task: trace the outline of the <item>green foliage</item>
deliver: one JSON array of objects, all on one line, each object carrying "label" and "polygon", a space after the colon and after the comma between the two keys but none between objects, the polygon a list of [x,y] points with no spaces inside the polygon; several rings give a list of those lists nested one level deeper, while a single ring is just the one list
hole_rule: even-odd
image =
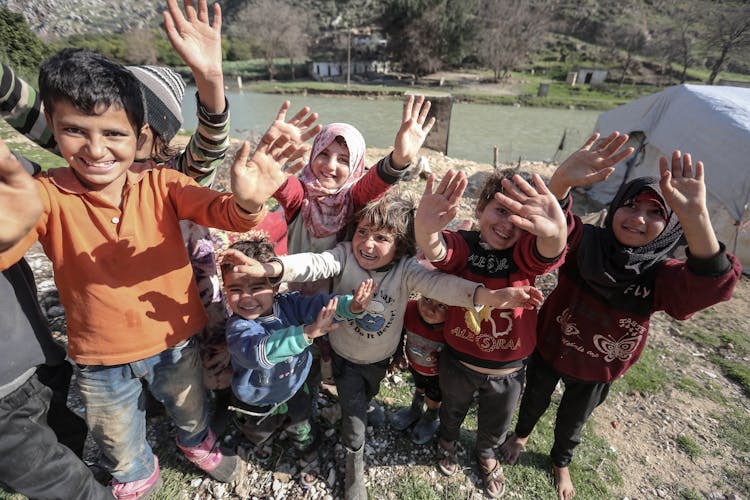
[{"label": "green foliage", "polygon": [[700,500],[704,498],[699,492],[691,488],[680,490],[679,494],[680,498],[684,500]]},{"label": "green foliage", "polygon": [[83,34],[73,35],[57,42],[53,44],[55,52],[67,47],[74,47],[86,49],[97,52],[107,57],[117,61],[123,61],[127,58],[126,44],[122,34],[115,34]]},{"label": "green foliage", "polygon": [[0,7],[0,60],[8,64],[22,77],[32,81],[36,81],[37,68],[45,57],[50,53],[48,48],[36,35],[32,33],[23,15],[13,12],[4,7]]},{"label": "green foliage", "polygon": [[670,379],[670,374],[664,367],[659,358],[663,355],[647,346],[638,362],[628,370],[626,374],[612,386],[613,391],[630,393],[631,392],[638,392],[652,394],[660,391],[666,387]]},{"label": "green foliage", "polygon": [[676,442],[678,447],[684,452],[693,460],[694,460],[703,454],[703,451],[699,444],[692,438],[686,434],[682,434],[677,437]]}]

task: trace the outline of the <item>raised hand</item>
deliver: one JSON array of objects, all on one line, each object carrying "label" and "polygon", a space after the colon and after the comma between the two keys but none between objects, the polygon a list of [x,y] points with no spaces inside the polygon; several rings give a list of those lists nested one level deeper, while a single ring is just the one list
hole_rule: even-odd
[{"label": "raised hand", "polygon": [[212,75],[221,74],[222,70],[221,27],[221,10],[218,2],[213,4],[213,25],[209,21],[209,14],[206,0],[198,0],[198,8],[196,12],[194,0],[184,0],[185,16],[180,10],[176,0],[167,0],[168,10],[163,12],[165,30],[171,44],[186,64],[190,67],[196,78],[200,76],[206,78]]},{"label": "raised hand", "polygon": [[531,185],[518,175],[513,176],[513,181],[503,178],[502,183],[506,195],[499,192],[495,194],[495,198],[513,214],[508,217],[510,221],[518,227],[539,237],[551,237],[557,235],[561,228],[566,228],[566,221],[558,202],[546,186],[538,174],[533,174],[532,179],[535,186]]},{"label": "raised hand", "polygon": [[392,160],[394,168],[401,169],[414,161],[428,134],[435,122],[434,117],[427,121],[427,118],[431,105],[430,101],[425,101],[424,96],[417,96],[409,95],[403,113],[403,117],[401,126],[396,136],[394,144],[394,150],[392,154]]},{"label": "raised hand", "polygon": [[232,272],[244,274],[251,278],[273,278],[278,276],[274,271],[273,265],[269,263],[262,263],[246,255],[238,250],[230,248],[221,254],[219,258],[219,262],[220,266],[232,266]]},{"label": "raised hand", "polygon": [[10,151],[2,140],[0,140],[0,209],[0,251],[9,248],[26,235],[34,226],[42,212],[43,208],[38,189],[34,180],[24,169],[22,165]]},{"label": "raised hand", "polygon": [[558,199],[562,199],[566,196],[570,188],[580,186],[587,186],[604,180],[614,172],[614,165],[631,155],[634,151],[633,147],[623,148],[628,139],[628,135],[616,131],[597,143],[599,133],[593,134],[580,149],[570,155],[556,170],[550,180],[549,189]]},{"label": "raised hand", "polygon": [[442,230],[451,222],[458,212],[460,199],[468,183],[465,173],[461,171],[448,170],[433,192],[434,180],[434,175],[430,174],[428,178],[418,207],[415,216],[415,232],[424,233],[434,233]]},{"label": "raised hand", "polygon": [[543,296],[542,292],[533,286],[529,285],[525,286],[509,287],[503,289],[493,290],[490,292],[494,297],[497,302],[496,308],[510,309],[520,307],[531,310],[537,308],[543,302]]},{"label": "raised hand", "polygon": [[[237,204],[245,210],[251,213],[256,213],[260,211],[265,203],[278,189],[290,174],[294,173],[295,168],[283,170],[284,165],[297,154],[301,146],[298,144],[290,143],[285,136],[281,136],[269,143],[260,141],[252,157],[248,159],[250,148],[249,142],[244,142],[237,154],[231,168],[231,185]],[[302,166],[297,166],[297,170]]]},{"label": "raised hand", "polygon": [[660,157],[660,171],[661,175],[660,186],[665,200],[681,221],[690,216],[700,213],[706,209],[706,193],[704,179],[704,166],[700,160],[693,169],[691,154],[687,153],[683,154],[677,150],[672,153],[671,168],[666,158]]},{"label": "raised hand", "polygon": [[354,314],[360,314],[366,310],[373,296],[373,292],[377,287],[372,279],[365,279],[359,286],[355,292],[354,297],[350,305],[350,311]]},{"label": "raised hand", "polygon": [[284,136],[293,144],[297,144],[301,148],[290,159],[290,163],[293,163],[306,155],[311,146],[305,143],[319,133],[323,126],[319,124],[312,126],[318,117],[318,113],[311,113],[311,109],[307,105],[301,109],[287,121],[286,114],[290,107],[290,101],[285,101],[280,108],[276,118],[269,128],[261,138],[261,142],[271,144],[280,137]]},{"label": "raised hand", "polygon": [[309,340],[322,336],[335,329],[339,326],[337,323],[333,323],[335,317],[338,301],[338,297],[333,297],[320,311],[315,322],[304,327],[304,334]]}]

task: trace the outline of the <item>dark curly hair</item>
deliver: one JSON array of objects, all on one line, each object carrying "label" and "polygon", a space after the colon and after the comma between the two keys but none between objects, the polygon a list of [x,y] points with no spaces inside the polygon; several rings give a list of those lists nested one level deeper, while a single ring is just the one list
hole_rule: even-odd
[{"label": "dark curly hair", "polygon": [[[245,240],[237,241],[228,248],[237,250],[241,252],[245,255],[262,263],[265,263],[277,257],[275,253],[273,244],[270,241],[267,236],[259,234],[256,236],[252,236]],[[232,270],[232,264],[222,264],[221,269],[222,273]]]},{"label": "dark curly hair", "polygon": [[412,256],[416,254],[416,244],[414,232],[414,217],[418,201],[411,193],[397,189],[391,189],[383,198],[370,202],[356,214],[350,228],[349,235],[350,240],[360,222],[365,220],[367,225],[375,229],[385,229],[393,235],[396,248],[395,260],[405,256]]}]

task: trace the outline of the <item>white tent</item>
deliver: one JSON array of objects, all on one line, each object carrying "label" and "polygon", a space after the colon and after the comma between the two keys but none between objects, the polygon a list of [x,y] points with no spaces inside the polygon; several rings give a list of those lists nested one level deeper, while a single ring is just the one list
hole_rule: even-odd
[{"label": "white tent", "polygon": [[647,175],[659,176],[659,156],[671,157],[671,152],[676,149],[690,153],[695,161],[701,160],[704,164],[710,214],[717,236],[742,262],[746,274],[750,270],[750,88],[718,86],[682,85],[669,88],[653,95],[642,98],[601,114],[595,128],[603,137],[615,131],[631,134],[636,153],[622,164],[610,178],[593,186],[587,194],[600,203],[608,203],[624,180]]}]

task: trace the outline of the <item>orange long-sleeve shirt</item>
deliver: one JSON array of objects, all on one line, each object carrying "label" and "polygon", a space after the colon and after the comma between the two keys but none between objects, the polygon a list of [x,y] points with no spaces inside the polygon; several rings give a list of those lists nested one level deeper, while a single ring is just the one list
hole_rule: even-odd
[{"label": "orange long-sleeve shirt", "polygon": [[44,211],[34,230],[15,246],[0,255],[0,270],[14,264],[38,238],[52,262],[61,302],[66,309],[69,356],[79,364],[112,365],[144,359],[188,338],[204,326],[206,319],[180,231],[179,221],[187,218],[201,225],[242,232],[252,229],[265,215],[265,210],[255,217],[240,213],[231,195],[202,188],[190,178],[174,170],[156,167],[153,163],[135,163],[128,172],[120,209],[80,183],[70,168],[54,169],[38,178]]}]

